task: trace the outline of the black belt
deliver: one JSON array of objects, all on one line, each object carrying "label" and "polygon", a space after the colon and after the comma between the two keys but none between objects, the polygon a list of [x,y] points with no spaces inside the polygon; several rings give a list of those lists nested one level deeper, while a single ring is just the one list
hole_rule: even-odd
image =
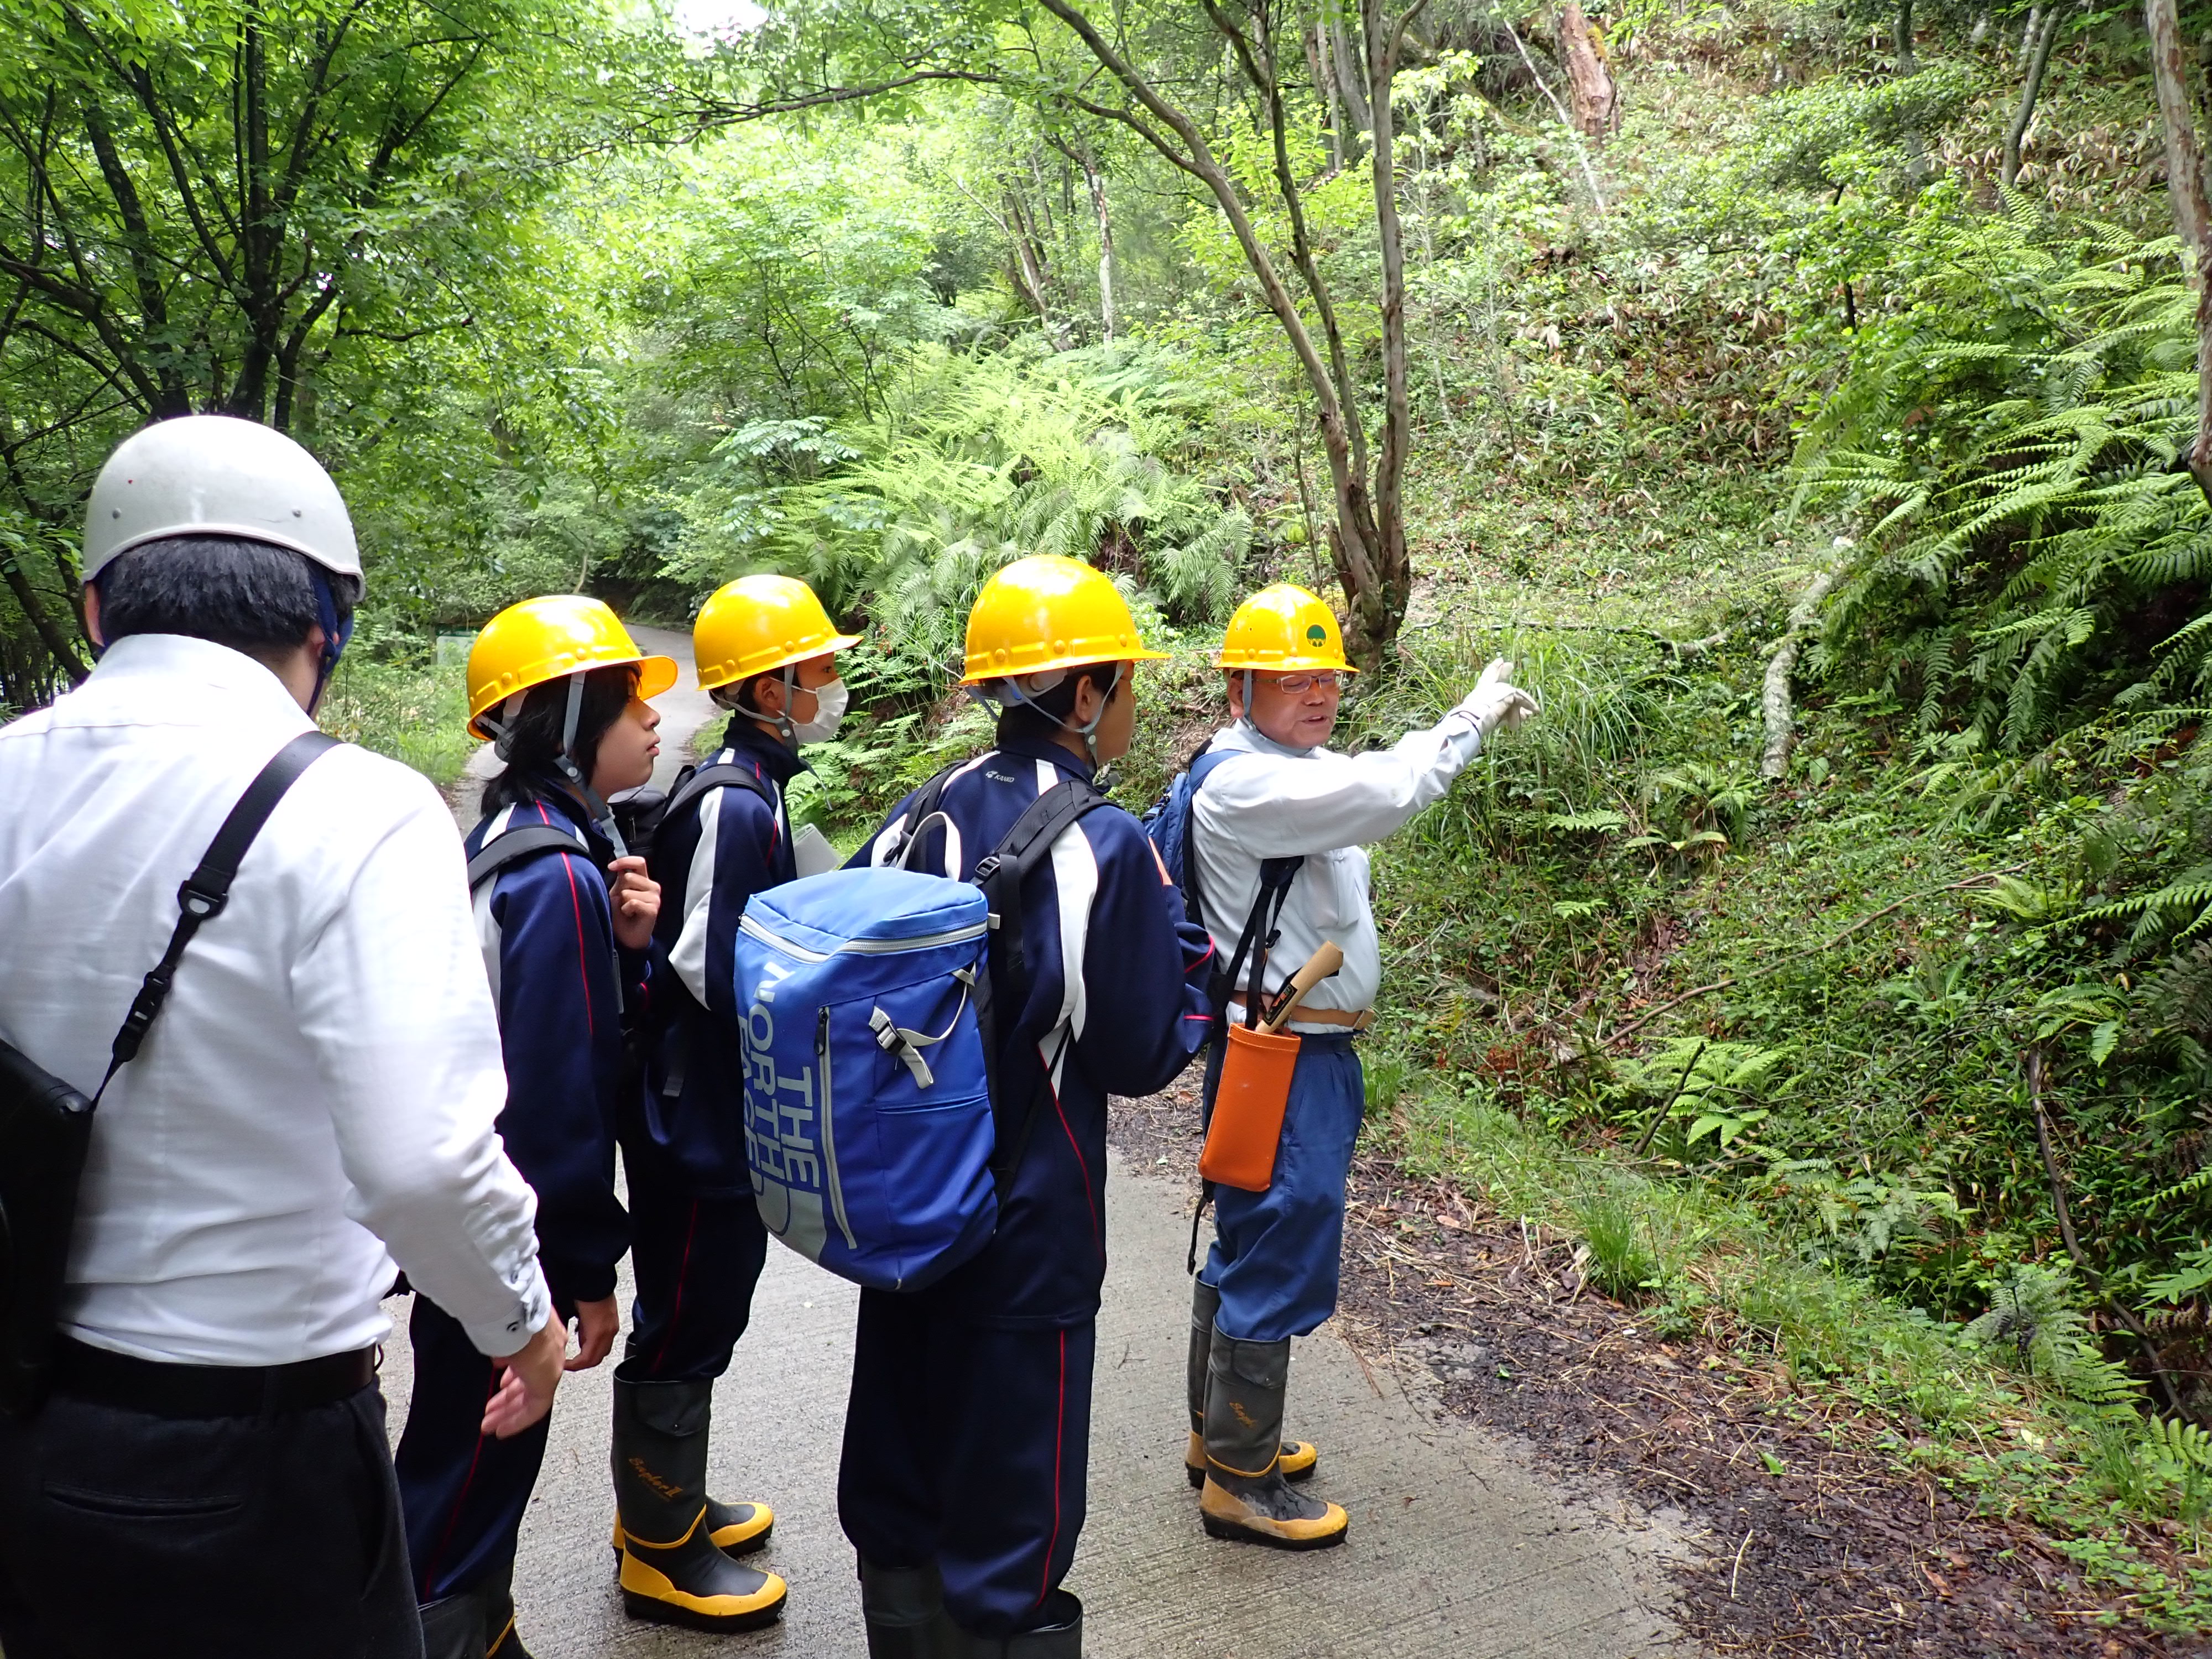
[{"label": "black belt", "polygon": [[376,1368],[375,1348],[342,1352],[283,1365],[262,1367],[205,1365],[150,1361],[100,1348],[61,1335],[55,1343],[54,1392],[87,1402],[173,1419],[261,1416],[305,1410],[344,1400],[373,1382]]}]

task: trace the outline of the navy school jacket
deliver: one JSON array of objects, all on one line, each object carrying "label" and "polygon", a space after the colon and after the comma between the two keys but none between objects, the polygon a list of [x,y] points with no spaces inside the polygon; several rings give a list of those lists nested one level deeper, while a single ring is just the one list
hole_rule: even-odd
[{"label": "navy school jacket", "polygon": [[473,895],[477,927],[498,1012],[509,1092],[496,1126],[510,1158],[537,1195],[540,1258],[555,1297],[561,1301],[597,1301],[615,1292],[617,1264],[629,1246],[629,1220],[613,1187],[615,1136],[623,1091],[635,1075],[625,1057],[624,1024],[643,1012],[654,978],[648,953],[621,950],[615,942],[605,866],[613,852],[567,794],[549,787],[542,799],[489,814],[465,839],[470,855],[508,828],[544,823],[576,832],[590,850],[543,852],[501,869]]},{"label": "navy school jacket", "polygon": [[713,790],[658,825],[653,840],[653,873],[664,890],[654,941],[666,957],[665,975],[654,986],[645,1088],[623,1136],[626,1159],[653,1158],[663,1174],[696,1196],[751,1197],[744,1142],[744,1063],[734,994],[733,945],[746,902],[754,893],[797,878],[787,818],[781,808],[782,787],[805,764],[784,744],[743,715],[732,715],[721,750],[707,763],[744,764],[768,786],[777,808],[742,786]]},{"label": "navy school jacket", "polygon": [[[1024,883],[1023,921],[1032,981],[1015,1018],[1000,1010],[1000,1089],[1032,1091],[1038,1115],[991,1244],[927,1292],[949,1316],[989,1325],[1050,1327],[1079,1323],[1096,1317],[1106,1263],[1103,1192],[1108,1094],[1139,1097],[1162,1088],[1182,1070],[1207,1036],[1206,979],[1213,946],[1204,931],[1190,924],[1138,820],[1116,805],[1090,812],[1062,836]],[[965,878],[1042,792],[1066,776],[1091,778],[1090,764],[1048,740],[1010,732],[1002,722],[999,746],[972,761],[948,782],[939,805],[953,826],[927,829],[907,867]],[[851,864],[884,864],[913,798],[902,801]]]}]

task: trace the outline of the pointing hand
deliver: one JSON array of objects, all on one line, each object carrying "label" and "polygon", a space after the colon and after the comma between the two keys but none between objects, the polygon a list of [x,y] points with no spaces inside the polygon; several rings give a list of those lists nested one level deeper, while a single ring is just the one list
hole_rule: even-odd
[{"label": "pointing hand", "polygon": [[1524,721],[1541,710],[1534,695],[1511,684],[1514,664],[1502,658],[1491,660],[1473,690],[1457,708],[1471,719],[1485,738],[1502,725],[1508,730],[1517,729]]}]

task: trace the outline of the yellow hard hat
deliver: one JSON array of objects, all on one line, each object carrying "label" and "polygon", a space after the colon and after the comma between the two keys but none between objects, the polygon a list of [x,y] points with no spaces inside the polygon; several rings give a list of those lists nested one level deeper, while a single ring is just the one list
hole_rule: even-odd
[{"label": "yellow hard hat", "polygon": [[844,650],[860,642],[860,636],[839,633],[812,590],[805,582],[783,574],[761,574],[745,576],[723,586],[702,606],[692,632],[700,687],[710,690],[824,653]]},{"label": "yellow hard hat", "polygon": [[678,665],[669,656],[645,655],[606,604],[597,599],[574,594],[544,596],[520,602],[496,614],[477,635],[471,648],[466,670],[470,735],[488,741],[492,736],[479,721],[509,698],[534,686],[596,668],[635,664],[640,669],[636,696],[648,699],[667,690],[678,678]]},{"label": "yellow hard hat", "polygon": [[1127,605],[1108,576],[1077,561],[1060,556],[1037,554],[1012,562],[993,576],[979,594],[968,619],[963,684],[1103,662],[1165,659],[1166,653],[1145,648]]},{"label": "yellow hard hat", "polygon": [[1273,672],[1317,670],[1357,672],[1345,659],[1339,624],[1327,604],[1308,590],[1287,583],[1273,585],[1250,596],[1238,608],[1229,623],[1215,666]]}]

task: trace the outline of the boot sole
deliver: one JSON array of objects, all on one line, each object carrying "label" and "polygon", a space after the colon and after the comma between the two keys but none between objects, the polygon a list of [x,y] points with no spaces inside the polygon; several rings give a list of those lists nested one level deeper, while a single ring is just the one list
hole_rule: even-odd
[{"label": "boot sole", "polygon": [[1207,1514],[1201,1514],[1201,1521],[1206,1534],[1219,1540],[1254,1543],[1290,1552],[1305,1552],[1334,1547],[1344,1542],[1348,1534],[1348,1529],[1307,1539],[1288,1538],[1238,1526]]},{"label": "boot sole", "polygon": [[[1297,1483],[1311,1480],[1319,1469],[1317,1461],[1294,1471],[1282,1471],[1282,1477],[1286,1482]],[[1201,1467],[1194,1468],[1186,1463],[1185,1468],[1188,1485],[1194,1490],[1202,1489],[1206,1477],[1205,1469]]]},{"label": "boot sole", "polygon": [[731,1615],[704,1614],[632,1591],[623,1591],[626,1615],[631,1620],[672,1626],[710,1632],[732,1632],[763,1628],[781,1620],[786,1601],[781,1598],[773,1605],[745,1613]]}]

